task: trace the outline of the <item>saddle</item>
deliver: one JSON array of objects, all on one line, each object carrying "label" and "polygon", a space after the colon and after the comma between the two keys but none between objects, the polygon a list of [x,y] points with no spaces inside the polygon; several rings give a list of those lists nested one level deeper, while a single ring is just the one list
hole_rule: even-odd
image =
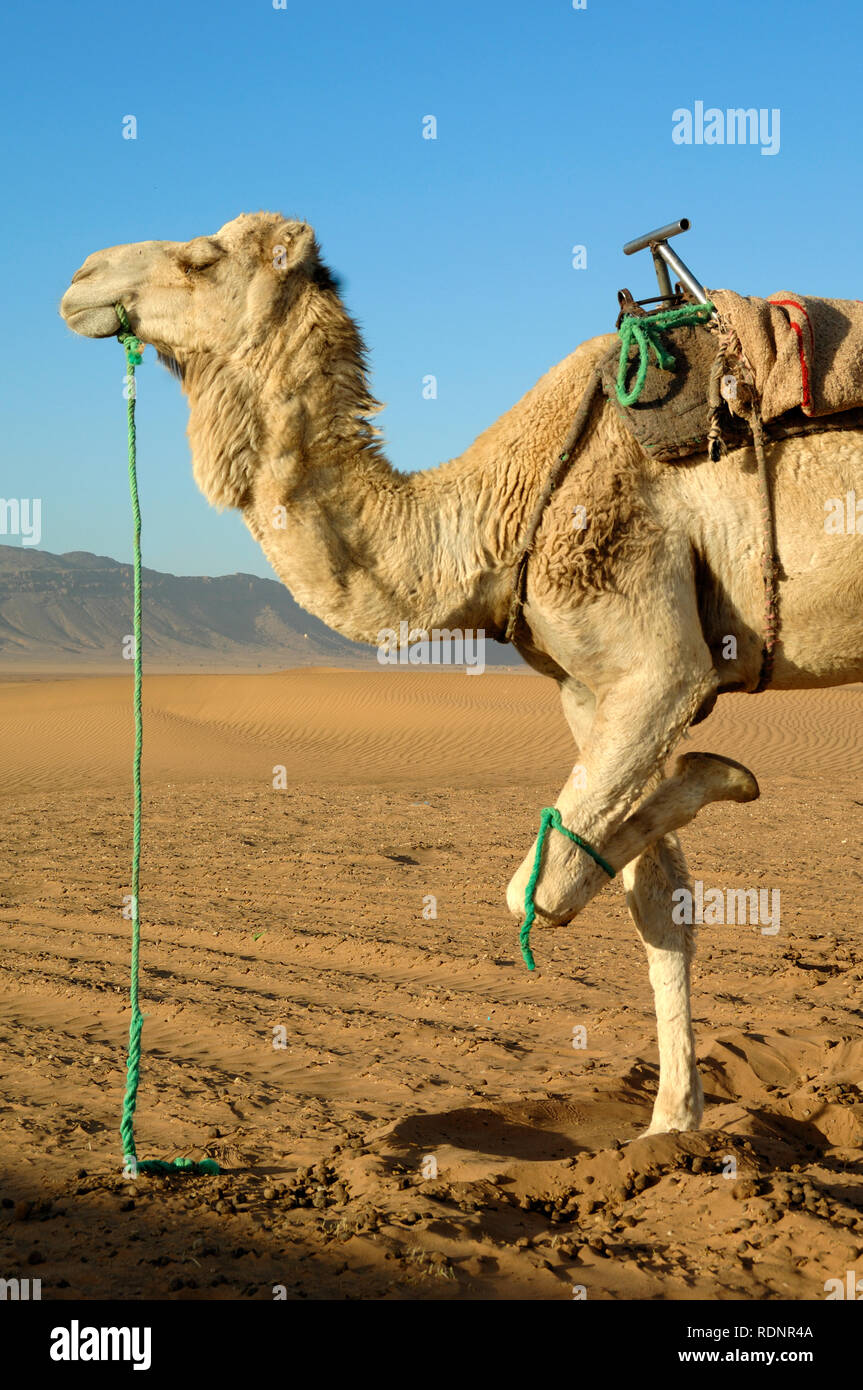
[{"label": "saddle", "polygon": [[[752,439],[749,418],[753,401],[758,401],[765,440],[843,429],[863,428],[863,303],[779,293],[764,301],[721,290],[706,292],[717,313],[709,325],[690,324],[662,329],[662,345],[675,364],[669,369],[650,359],[641,392],[632,404],[619,404],[619,382],[636,375],[638,348],[631,344],[622,379],[618,353],[607,358],[602,369],[602,388],[630,432],[648,457],[672,463],[705,452],[718,438],[729,452],[745,446]],[[639,322],[648,325],[655,316],[639,311]]]}]

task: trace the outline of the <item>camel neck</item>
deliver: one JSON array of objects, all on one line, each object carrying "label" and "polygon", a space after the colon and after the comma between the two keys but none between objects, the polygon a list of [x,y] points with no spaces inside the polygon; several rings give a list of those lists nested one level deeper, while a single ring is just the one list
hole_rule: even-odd
[{"label": "camel neck", "polygon": [[237,362],[197,363],[185,380],[191,408],[190,430],[196,477],[211,503],[238,507],[276,572],[301,605],[331,627],[357,641],[379,643],[382,629],[399,630],[403,621],[416,628],[484,629],[489,636],[502,634],[510,602],[519,526],[530,495],[523,476],[523,441],[517,408],[460,458],[438,468],[408,475],[394,471],[384,456],[371,418],[379,408],[368,387],[362,339],[336,294],[307,288],[284,316],[282,325]]},{"label": "camel neck", "polygon": [[405,621],[412,628],[483,629],[489,637],[502,629],[509,599],[512,569],[491,557],[484,542],[480,487],[471,476],[454,477],[452,467],[407,476],[392,471],[379,454],[315,469],[301,486],[286,486],[278,464],[258,470],[250,503],[243,510],[244,519],[277,573],[301,605],[331,627],[354,640],[378,644],[383,629],[398,630]]}]

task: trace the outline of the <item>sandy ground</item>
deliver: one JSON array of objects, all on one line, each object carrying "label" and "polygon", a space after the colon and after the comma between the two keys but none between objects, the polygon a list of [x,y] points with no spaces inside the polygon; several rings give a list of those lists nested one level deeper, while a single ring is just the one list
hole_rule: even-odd
[{"label": "sandy ground", "polygon": [[[290,1298],[569,1299],[578,1285],[593,1299],[823,1299],[825,1280],[863,1274],[863,1098],[861,1093],[863,689],[726,698],[686,744],[742,759],[761,780],[760,802],[709,807],[683,835],[695,875],[708,886],[780,888],[781,932],[771,938],[750,924],[703,927],[695,973],[695,1017],[709,1105],[703,1132],[641,1139],[657,1081],[654,1021],[645,964],[618,887],[610,885],[569,928],[534,932],[539,971],[524,970],[503,889],[574,759],[552,684],[528,675],[303,670],[271,675],[153,676],[146,683],[142,997],[146,1018],[137,1133],[141,1157],[215,1156],[222,1177],[122,1180],[117,1129],[124,1083],[129,927],[120,910],[129,883],[129,678],[16,679],[0,685],[3,841],[0,976],[0,1275],[42,1278],[42,1297],[274,1298],[274,1287]],[[589,1046],[573,1048],[573,1028],[584,1026]],[[432,894],[438,917],[422,916]]]}]

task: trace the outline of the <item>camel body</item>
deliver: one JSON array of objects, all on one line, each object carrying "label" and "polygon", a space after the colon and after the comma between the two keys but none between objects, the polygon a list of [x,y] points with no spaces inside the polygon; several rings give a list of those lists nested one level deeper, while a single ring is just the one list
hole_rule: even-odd
[{"label": "camel body", "polygon": [[[503,636],[525,527],[594,366],[613,340],[609,335],[585,343],[548,373],[457,459],[429,471],[401,475],[387,463],[371,420],[378,407],[368,388],[363,345],[308,226],[267,213],[239,217],[211,237],[113,247],[89,257],[65,294],[60,312],[84,336],[111,337],[119,328],[113,305],[123,302],[134,330],[178,374],[189,402],[194,477],[212,505],[237,507],[281,580],[305,608],[351,639],[377,644],[384,628],[461,628]],[[568,777],[557,801],[563,820],[621,869],[628,906],[646,948],[657,1011],[661,1077],[650,1132],[698,1127],[704,1110],[690,1018],[691,924],[674,922],[673,894],[690,883],[676,831],[712,799],[751,800],[758,788],[746,768],[705,754],[679,760],[671,776],[663,777],[666,760],[683,733],[723,693],[754,689],[761,665],[765,613],[758,486],[752,450],[669,465],[646,459],[610,406],[598,403],[570,471],[543,514],[514,645],[534,668],[556,679],[574,740],[578,778]],[[778,441],[768,448],[780,570],[781,635],[771,686],[782,689],[811,688],[863,680],[863,534],[828,528],[836,499],[863,495],[863,431],[841,430]],[[601,868],[563,836],[548,840],[535,899],[539,926],[570,922],[607,880]],[[535,845],[512,876],[506,902],[520,917]]]}]

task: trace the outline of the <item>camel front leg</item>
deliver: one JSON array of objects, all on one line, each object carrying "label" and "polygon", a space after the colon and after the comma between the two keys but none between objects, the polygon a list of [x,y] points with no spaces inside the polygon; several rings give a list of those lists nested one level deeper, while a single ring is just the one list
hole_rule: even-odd
[{"label": "camel front leg", "polygon": [[[677,834],[667,833],[621,867],[627,906],[644,946],[655,1003],[660,1069],[659,1088],[647,1134],[699,1129],[704,1112],[703,1090],[697,1067],[691,1015],[691,964],[695,947],[694,925],[674,920],[675,891],[693,889]],[[650,839],[658,827],[685,824],[683,817],[692,818],[703,798],[751,801],[759,794],[756,780],[743,766],[710,754],[693,754],[678,758],[674,777],[664,780],[614,837],[615,866],[638,844]]]},{"label": "camel front leg", "polygon": [[703,1113],[703,1090],[697,1068],[691,1014],[690,972],[695,943],[693,925],[675,923],[672,916],[674,891],[683,888],[692,891],[687,868],[677,835],[669,834],[624,867],[622,874],[627,906],[644,945],[655,1003],[660,1070],[659,1088],[647,1134],[699,1129]]}]

